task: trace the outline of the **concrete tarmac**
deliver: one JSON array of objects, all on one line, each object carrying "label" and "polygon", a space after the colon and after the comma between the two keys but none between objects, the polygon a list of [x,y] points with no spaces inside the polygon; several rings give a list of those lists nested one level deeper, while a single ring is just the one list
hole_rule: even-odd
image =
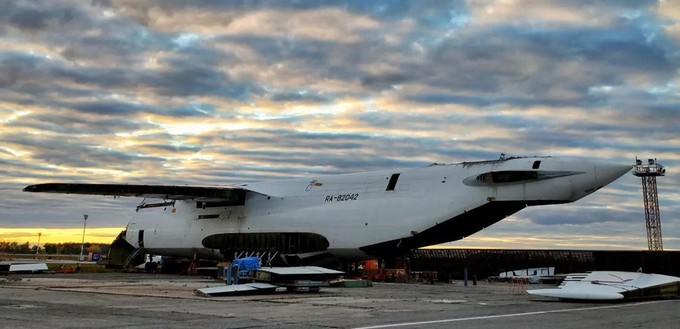
[{"label": "concrete tarmac", "polygon": [[99,274],[47,274],[0,277],[0,328],[296,328],[552,328],[680,328],[680,299],[609,303],[577,303],[527,295],[523,290],[547,287],[540,285],[521,286],[504,283],[482,283],[465,287],[462,282],[427,284],[376,283],[370,288],[324,288],[318,293],[287,293],[283,290],[273,295],[229,297],[199,297],[192,293],[194,289],[224,284],[211,279],[181,276],[120,273]]}]

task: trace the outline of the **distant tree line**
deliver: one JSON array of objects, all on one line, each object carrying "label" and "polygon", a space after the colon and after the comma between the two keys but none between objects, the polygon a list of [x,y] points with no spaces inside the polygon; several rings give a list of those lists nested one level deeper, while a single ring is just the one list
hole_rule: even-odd
[{"label": "distant tree line", "polygon": [[29,242],[23,243],[25,244],[20,244],[17,242],[10,242],[0,241],[0,252],[16,254],[25,253],[31,253],[31,249],[35,253],[35,249],[30,247]]},{"label": "distant tree line", "polygon": [[[81,249],[81,243],[72,242],[74,243],[45,243],[42,247],[40,251],[41,254],[55,254],[76,255],[80,253]],[[11,254],[27,254],[36,253],[37,245],[30,246],[29,241],[22,244],[15,242],[10,242],[0,241],[0,252]],[[104,254],[108,253],[110,246],[109,244],[103,244],[85,243],[84,248],[86,249],[85,253],[91,252]]]}]

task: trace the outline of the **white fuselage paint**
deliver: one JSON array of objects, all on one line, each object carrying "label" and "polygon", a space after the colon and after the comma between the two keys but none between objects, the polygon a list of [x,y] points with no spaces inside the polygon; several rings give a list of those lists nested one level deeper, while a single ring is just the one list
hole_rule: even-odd
[{"label": "white fuselage paint", "polygon": [[[358,258],[367,256],[359,247],[397,239],[406,238],[493,201],[524,201],[528,204],[543,204],[575,201],[606,185],[627,172],[631,166],[596,163],[583,160],[539,157],[430,166],[419,168],[324,176],[237,185],[247,190],[244,205],[198,209],[194,200],[178,200],[174,207],[141,209],[127,227],[126,241],[138,247],[140,230],[144,230],[143,243],[150,254],[192,257],[195,253],[204,258],[220,258],[219,250],[207,249],[201,244],[204,238],[213,234],[226,233],[308,232],[326,237],[330,245],[327,250],[337,257]],[[515,171],[568,172],[572,174],[553,178],[509,183],[474,183],[476,177],[484,172]],[[391,176],[396,173],[400,174],[394,190],[386,191]],[[532,168],[536,161],[541,161],[538,169]]]}]

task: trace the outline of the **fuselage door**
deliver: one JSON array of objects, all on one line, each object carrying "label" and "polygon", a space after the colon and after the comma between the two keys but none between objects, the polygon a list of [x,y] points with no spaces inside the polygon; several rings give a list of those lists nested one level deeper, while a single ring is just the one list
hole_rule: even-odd
[{"label": "fuselage door", "polygon": [[144,230],[139,230],[138,235],[138,246],[139,248],[143,248],[144,246]]}]

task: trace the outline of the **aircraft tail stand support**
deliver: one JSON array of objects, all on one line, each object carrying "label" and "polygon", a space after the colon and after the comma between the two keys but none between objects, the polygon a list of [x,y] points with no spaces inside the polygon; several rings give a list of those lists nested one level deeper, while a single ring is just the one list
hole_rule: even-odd
[{"label": "aircraft tail stand support", "polygon": [[234,252],[234,258],[232,259],[237,259],[249,257],[259,257],[261,266],[270,266],[276,257],[280,255],[278,250],[269,250],[267,251],[242,251]]},{"label": "aircraft tail stand support", "polygon": [[189,267],[187,270],[187,274],[192,276],[198,274],[198,268],[199,262],[196,251],[194,251],[193,258]]}]

